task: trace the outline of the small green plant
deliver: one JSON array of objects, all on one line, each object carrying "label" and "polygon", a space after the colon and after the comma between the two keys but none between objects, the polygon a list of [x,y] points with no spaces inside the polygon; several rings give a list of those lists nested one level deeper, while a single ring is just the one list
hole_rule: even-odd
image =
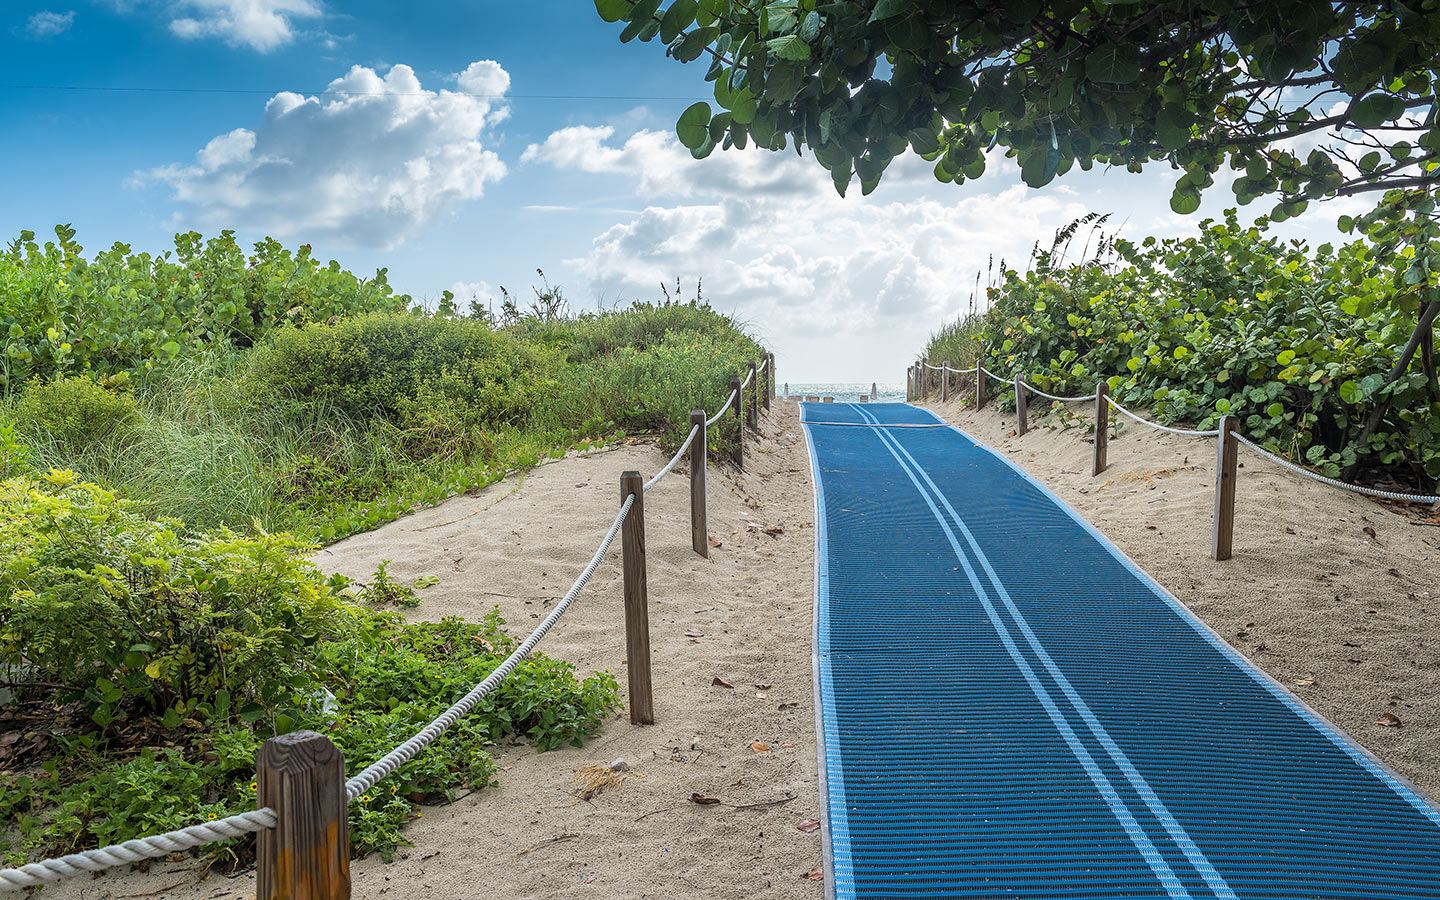
[{"label": "small green plant", "polygon": [[0,480],[8,479],[30,471],[30,452],[28,447],[20,438],[14,423],[7,418],[0,417]]},{"label": "small green plant", "polygon": [[400,607],[412,608],[419,605],[420,600],[414,589],[392,578],[386,569],[390,561],[382,559],[378,564],[375,572],[368,583],[358,584],[357,598],[365,603],[376,606],[390,605]]},{"label": "small green plant", "polygon": [[122,431],[130,422],[136,411],[136,399],[128,391],[103,387],[87,376],[72,376],[48,383],[37,379],[28,384],[15,405],[15,418],[31,439],[48,440],[72,453],[80,453]]}]

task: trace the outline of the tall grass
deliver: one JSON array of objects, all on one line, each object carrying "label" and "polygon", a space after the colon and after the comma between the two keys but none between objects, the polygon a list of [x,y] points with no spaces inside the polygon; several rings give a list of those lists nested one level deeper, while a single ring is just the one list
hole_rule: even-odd
[{"label": "tall grass", "polygon": [[[17,418],[13,400],[3,411],[27,445],[36,468],[68,468],[143,505],[151,514],[174,517],[198,528],[289,530],[326,541],[394,518],[409,508],[493,482],[511,470],[624,433],[651,432],[669,449],[684,439],[692,409],[714,410],[728,394],[728,381],[763,350],[729,319],[702,305],[669,303],[544,322],[524,320],[508,328],[528,368],[510,370],[492,386],[455,381],[456,373],[484,371],[472,354],[449,363],[441,351],[454,331],[468,333],[488,326],[466,319],[434,320],[423,327],[443,338],[427,345],[429,382],[400,378],[399,366],[377,376],[376,383],[408,385],[370,416],[352,400],[357,390],[374,391],[374,382],[356,386],[353,373],[309,372],[302,397],[276,376],[275,340],[246,350],[218,343],[186,352],[164,367],[136,379],[134,411],[100,440],[77,443]],[[382,352],[398,326],[382,318],[367,317],[365,327],[312,325],[280,336],[292,354],[308,353],[307,331],[327,353],[338,353],[334,334],[342,332],[371,354]],[[503,378],[512,378],[527,391],[523,415],[493,416],[488,398],[514,393]],[[724,451],[729,435],[712,435],[714,449]],[[325,379],[345,380],[344,391],[333,389]]]}]

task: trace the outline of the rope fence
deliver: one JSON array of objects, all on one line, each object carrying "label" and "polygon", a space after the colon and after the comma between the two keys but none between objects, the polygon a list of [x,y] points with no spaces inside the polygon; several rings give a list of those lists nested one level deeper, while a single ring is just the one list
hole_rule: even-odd
[{"label": "rope fence", "polygon": [[[1109,396],[1107,382],[1099,382],[1093,395],[1066,397],[1050,394],[1027,382],[1018,372],[1010,379],[994,373],[977,360],[974,370],[976,409],[983,407],[986,401],[986,377],[1014,386],[1017,420],[1017,435],[1025,435],[1028,429],[1027,391],[1059,403],[1094,401],[1096,423],[1092,475],[1097,476],[1107,467],[1109,415],[1111,409],[1148,428],[1184,437],[1218,437],[1216,492],[1211,558],[1222,560],[1231,558],[1238,447],[1242,444],[1255,453],[1287,470],[1317,482],[1357,494],[1397,501],[1440,505],[1440,495],[1405,493],[1352,484],[1328,477],[1269,451],[1240,433],[1234,416],[1224,415],[1217,429],[1187,429],[1168,426],[1148,419],[1125,407]],[[946,361],[938,367],[919,359],[907,372],[907,399],[916,400],[925,396],[932,387],[927,372],[940,372],[939,389],[942,401],[949,399],[950,375],[971,371],[952,368]]]},{"label": "rope fence", "polygon": [[348,780],[344,780],[344,761],[328,738],[312,732],[297,732],[268,739],[257,757],[257,809],[162,834],[0,870],[0,892],[16,891],[256,833],[260,836],[257,852],[257,900],[347,898],[350,894],[347,806],[427,748],[502,683],[535,648],[578,597],[618,538],[622,536],[622,577],[624,585],[630,717],[633,724],[654,724],[643,525],[643,496],[662,481],[687,454],[690,460],[692,549],[700,556],[709,558],[706,477],[707,431],[733,408],[735,415],[736,464],[743,467],[745,388],[754,383],[754,397],[749,405],[752,428],[758,430],[758,408],[769,409],[774,393],[774,354],[765,352],[759,365],[752,362],[745,380],[731,379],[731,392],[714,416],[707,418],[704,410],[692,411],[689,432],[678,450],[650,480],[642,482],[638,471],[621,475],[621,507],[592,557],[560,601],[526,639],[480,682],[422,729]]}]

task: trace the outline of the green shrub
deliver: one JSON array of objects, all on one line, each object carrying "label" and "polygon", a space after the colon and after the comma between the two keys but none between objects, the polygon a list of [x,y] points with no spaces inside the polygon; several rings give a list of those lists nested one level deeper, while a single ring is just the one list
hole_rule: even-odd
[{"label": "green shrub", "polygon": [[[346,600],[347,580],[323,575],[304,556],[312,548],[286,535],[191,534],[174,521],[147,518],[112,493],[54,471],[0,482],[0,670],[23,677],[12,706],[44,736],[9,754],[0,781],[0,850],[11,863],[152,834],[254,808],[254,756],[265,737],[304,728],[325,732],[342,749],[352,774],[416,732],[493,670],[516,646],[493,611],[480,622],[406,623],[396,615],[362,608]],[[618,704],[618,684],[608,672],[578,680],[571,665],[535,654],[435,744],[349,808],[354,853],[393,849],[416,801],[434,801],[460,788],[486,786],[495,772],[486,746],[508,735],[526,735],[540,751],[585,740]],[[231,843],[224,852],[244,852],[245,844]]]},{"label": "green shrub", "polygon": [[[1194,422],[1202,429],[1215,428],[1222,414],[1235,416],[1244,435],[1334,477],[1362,463],[1380,466],[1427,492],[1440,474],[1440,388],[1423,370],[1422,354],[1388,387],[1384,379],[1415,327],[1415,305],[1400,292],[1409,258],[1400,253],[1389,258],[1364,241],[1311,249],[1302,242],[1283,243],[1265,234],[1265,224],[1240,226],[1232,209],[1223,223],[1207,220],[1196,238],[1115,242],[1118,261],[1055,266],[1048,253],[1037,254],[1030,272],[1005,271],[979,339],[988,367],[1007,376],[1017,371],[1042,390],[1063,395],[1090,394],[1102,378],[1118,402],[1149,407],[1161,422]],[[1362,441],[1364,419],[1381,412],[1380,427]]]},{"label": "green shrub", "polygon": [[87,376],[73,376],[52,382],[32,381],[15,404],[15,416],[21,428],[30,436],[54,442],[72,452],[81,452],[123,430],[135,413],[136,400],[128,391],[106,389]]},{"label": "green shrub", "polygon": [[255,354],[251,376],[262,402],[296,403],[306,407],[324,406],[361,423],[381,419],[405,429],[439,429],[459,435],[478,426],[517,423],[525,420],[534,404],[553,388],[539,373],[538,354],[512,336],[467,319],[410,315],[374,314],[278,332],[270,344]]},{"label": "green shrub", "polygon": [[276,328],[373,311],[404,311],[411,298],[393,293],[382,268],[371,279],[360,279],[333,261],[322,267],[305,244],[291,252],[269,237],[257,243],[247,257],[228,230],[209,240],[194,232],[176,234],[174,254],[137,253],[121,242],[87,260],[72,227],[56,226],[56,239],[40,246],[32,232],[23,232],[0,256],[0,391],[8,395],[34,376],[49,379],[71,373],[90,373],[104,378],[143,374],[165,365],[186,349],[222,340],[248,347]]},{"label": "green shrub", "polygon": [[44,477],[12,479],[0,486],[0,665],[29,668],[35,678],[86,704],[94,721],[104,727],[126,714],[163,712],[178,718],[223,689],[239,713],[289,705],[296,686],[305,682],[305,647],[354,631],[354,609],[341,597],[344,579],[324,579],[301,555],[309,547],[286,535],[239,536],[225,531],[191,537],[177,521],[145,518],[113,493],[89,483],[75,483],[73,473],[54,471]]}]

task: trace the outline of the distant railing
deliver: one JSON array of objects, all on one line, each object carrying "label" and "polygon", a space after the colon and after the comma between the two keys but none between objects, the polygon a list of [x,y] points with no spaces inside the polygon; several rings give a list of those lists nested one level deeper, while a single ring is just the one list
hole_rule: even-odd
[{"label": "distant railing", "polygon": [[733,462],[743,470],[744,419],[758,432],[760,407],[768,411],[774,394],[774,353],[765,353],[758,365],[751,361],[745,379],[733,378],[730,395],[712,417],[701,410],[691,412],[691,429],[676,454],[647,482],[634,470],[621,474],[619,510],[591,559],[555,608],[515,650],[479,684],[410,738],[347,781],[342,753],[328,738],[311,731],[296,732],[268,739],[257,754],[257,810],[161,834],[0,871],[0,891],[19,890],[255,833],[257,837],[257,900],[344,900],[350,896],[348,805],[427,747],[495,688],[529,655],[579,595],[608,552],[617,535],[621,538],[630,719],[633,724],[654,724],[644,530],[644,495],[666,477],[688,451],[691,480],[691,534],[694,553],[709,558],[706,474],[707,430],[733,409],[735,444]]},{"label": "distant railing", "polygon": [[[1107,382],[1098,381],[1094,394],[1066,397],[1052,395],[1026,382],[1020,372],[1008,378],[990,371],[978,360],[973,371],[976,409],[983,407],[987,399],[987,377],[1013,388],[1017,415],[1017,434],[1023,436],[1028,432],[1027,391],[1059,403],[1095,401],[1096,407],[1092,475],[1097,476],[1107,467],[1109,418],[1111,408],[1138,423],[1153,429],[1181,436],[1218,438],[1211,558],[1224,561],[1232,556],[1238,461],[1238,447],[1242,445],[1289,471],[1321,483],[1358,494],[1405,502],[1440,504],[1440,495],[1402,493],[1347,483],[1315,472],[1265,449],[1239,432],[1236,417],[1223,414],[1218,429],[1200,430],[1176,428],[1151,421],[1124,407],[1109,396]],[[918,359],[907,371],[907,400],[921,399],[936,387],[930,373],[937,373],[941,402],[949,400],[951,376],[971,371],[952,368],[947,360],[936,366]]]}]

